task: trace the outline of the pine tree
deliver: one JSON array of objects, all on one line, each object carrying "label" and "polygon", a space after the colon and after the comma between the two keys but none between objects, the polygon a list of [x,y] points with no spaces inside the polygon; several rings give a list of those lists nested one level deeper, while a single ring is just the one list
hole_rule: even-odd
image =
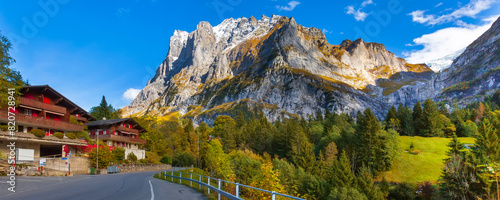
[{"label": "pine tree", "polygon": [[477,157],[485,161],[493,162],[500,161],[500,140],[498,130],[492,125],[488,119],[484,119],[479,126],[479,132],[478,136],[476,140],[476,145],[479,151],[475,151]]},{"label": "pine tree", "polygon": [[[460,150],[461,150],[463,145],[461,144],[456,135],[457,134],[453,134],[450,143],[448,143],[449,150],[446,152],[447,156],[451,157],[453,155],[459,155],[461,154]],[[446,159],[449,160],[449,159],[450,158]]]},{"label": "pine tree", "polygon": [[371,171],[365,166],[364,165],[358,173],[357,178],[356,184],[357,182],[357,190],[365,194],[365,196],[369,199],[374,200],[379,199],[383,199],[382,193],[378,187],[375,187],[372,176]]},{"label": "pine tree", "polygon": [[348,187],[353,187],[355,183],[355,176],[351,168],[351,163],[345,151],[342,151],[339,160],[336,161],[334,165],[328,180],[331,186],[338,188],[345,187],[350,188]]},{"label": "pine tree", "polygon": [[420,136],[424,134],[422,134],[423,124],[423,113],[422,108],[420,102],[417,101],[413,108],[413,112],[412,114],[414,125],[414,132],[416,136]]},{"label": "pine tree", "polygon": [[391,128],[397,131],[398,130],[400,125],[400,121],[398,117],[398,113],[394,105],[393,104],[389,110],[385,119],[386,126],[386,130],[387,129]]},{"label": "pine tree", "polygon": [[114,108],[111,104],[108,104],[105,98],[105,96],[103,96],[101,102],[99,106],[93,107],[90,110],[89,114],[97,120],[102,120],[103,118],[110,119],[117,119],[121,118],[121,110],[118,110]]},{"label": "pine tree", "polygon": [[[20,73],[9,66],[16,61],[10,56],[9,52],[12,45],[10,41],[4,36],[0,34],[0,85],[3,87],[0,87],[0,106],[8,105],[10,93],[14,92],[14,99],[18,99],[20,95],[20,90],[24,85],[28,85],[28,82],[23,81],[22,77]],[[9,90],[9,88],[14,88],[14,91]]]},{"label": "pine tree", "polygon": [[413,121],[412,110],[408,107],[401,104],[399,104],[398,111],[398,117],[400,124],[400,132],[398,132],[402,135],[406,135],[413,136],[414,134],[414,125]]}]

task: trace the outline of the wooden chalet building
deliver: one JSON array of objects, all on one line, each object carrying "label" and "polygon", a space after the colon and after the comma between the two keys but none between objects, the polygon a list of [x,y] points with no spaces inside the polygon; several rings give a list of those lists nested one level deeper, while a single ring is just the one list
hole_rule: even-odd
[{"label": "wooden chalet building", "polygon": [[143,133],[147,131],[131,118],[125,118],[123,119],[115,119],[96,121],[90,122],[86,124],[88,126],[90,138],[96,139],[98,134],[98,139],[103,141],[109,146],[119,147],[123,147],[125,149],[125,153],[126,157],[131,152],[135,154],[138,159],[145,159],[145,150],[141,149],[139,145],[146,144],[145,140],[139,138],[139,133]]},{"label": "wooden chalet building", "polygon": [[[84,110],[48,85],[39,85],[37,86],[26,86],[21,89],[22,94],[19,98],[15,113],[15,122],[18,129],[15,135],[16,148],[21,150],[17,152],[28,152],[29,155],[22,155],[29,158],[24,161],[29,162],[34,162],[41,157],[65,157],[70,150],[76,153],[75,146],[86,146],[86,143],[76,139],[72,139],[64,138],[60,139],[51,135],[57,132],[67,133],[72,132],[83,131],[83,125],[93,118]],[[8,140],[10,134],[6,131],[0,131],[0,150],[5,155],[9,155],[9,150],[6,145],[12,140]],[[6,125],[8,121],[8,114],[7,109],[0,109],[0,124]],[[40,138],[28,133],[35,128],[45,131],[47,136]],[[17,155],[18,161],[22,161],[22,156]],[[70,123],[70,118],[72,118],[73,123]]]}]

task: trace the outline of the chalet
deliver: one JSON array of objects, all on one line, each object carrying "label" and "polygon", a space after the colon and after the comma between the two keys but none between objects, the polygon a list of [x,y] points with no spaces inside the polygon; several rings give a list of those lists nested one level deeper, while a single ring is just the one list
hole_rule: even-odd
[{"label": "chalet", "polygon": [[[26,86],[21,89],[22,96],[18,98],[18,104],[15,111],[15,121],[18,132],[14,135],[17,137],[16,144],[17,152],[16,156],[18,161],[23,162],[34,162],[41,157],[65,157],[70,150],[76,151],[76,146],[84,146],[87,144],[77,139],[59,138],[52,136],[55,132],[60,132],[65,133],[83,131],[83,125],[93,118],[84,110],[48,85],[40,85],[38,86]],[[9,136],[8,132],[4,131],[0,131],[0,150],[3,155],[9,155],[9,150],[7,146],[11,140],[8,140]],[[7,109],[0,109],[0,124],[7,124],[8,120],[8,114]],[[40,138],[29,133],[33,129],[39,129],[45,132],[47,136]]]},{"label": "chalet", "polygon": [[143,133],[147,131],[131,118],[126,118],[122,119],[115,119],[96,121],[87,123],[90,138],[95,139],[98,137],[98,139],[103,141],[109,146],[119,147],[123,147],[125,150],[125,155],[128,155],[130,153],[134,153],[139,160],[145,158],[145,152],[142,148],[141,150],[139,145],[146,144],[145,140],[139,138],[139,133]]}]

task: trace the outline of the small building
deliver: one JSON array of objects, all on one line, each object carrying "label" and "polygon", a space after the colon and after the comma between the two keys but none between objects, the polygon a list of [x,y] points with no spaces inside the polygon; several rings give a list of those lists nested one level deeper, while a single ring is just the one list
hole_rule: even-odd
[{"label": "small building", "polygon": [[147,131],[142,127],[134,120],[131,118],[125,118],[123,119],[115,119],[96,121],[90,122],[86,124],[88,126],[90,138],[94,139],[98,138],[104,142],[109,146],[119,147],[123,147],[125,150],[125,154],[126,156],[131,153],[134,153],[138,159],[145,159],[145,150],[141,149],[140,146],[142,144],[146,144],[146,140],[139,138],[139,133],[143,133]]},{"label": "small building", "polygon": [[[60,139],[52,135],[56,132],[60,132],[65,133],[83,131],[84,124],[93,119],[86,111],[46,84],[36,86],[26,86],[21,89],[22,94],[17,100],[16,110],[8,110],[15,113],[15,125],[17,128],[13,136],[6,130],[0,132],[0,152],[4,155],[12,155],[15,153],[16,163],[24,163],[30,166],[39,167],[42,160],[48,160],[52,159],[57,160],[68,156],[71,151],[76,156],[79,147],[87,146],[86,142],[78,139],[70,139],[66,137]],[[0,109],[0,125],[7,125],[9,121],[9,114],[7,109]],[[34,129],[38,129],[42,130],[47,134],[43,137],[38,137],[28,132]],[[13,148],[7,146],[15,141],[15,152],[11,152]],[[48,164],[46,169],[51,169]]]}]

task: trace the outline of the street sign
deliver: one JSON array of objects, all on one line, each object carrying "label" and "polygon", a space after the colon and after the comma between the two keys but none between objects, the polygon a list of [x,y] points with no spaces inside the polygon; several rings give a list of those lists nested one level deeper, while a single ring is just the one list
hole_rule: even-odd
[{"label": "street sign", "polygon": [[40,163],[40,166],[46,166],[46,158],[40,158],[40,162],[39,160]]},{"label": "street sign", "polygon": [[67,157],[63,157],[60,159],[64,160],[68,160],[68,158]]}]

